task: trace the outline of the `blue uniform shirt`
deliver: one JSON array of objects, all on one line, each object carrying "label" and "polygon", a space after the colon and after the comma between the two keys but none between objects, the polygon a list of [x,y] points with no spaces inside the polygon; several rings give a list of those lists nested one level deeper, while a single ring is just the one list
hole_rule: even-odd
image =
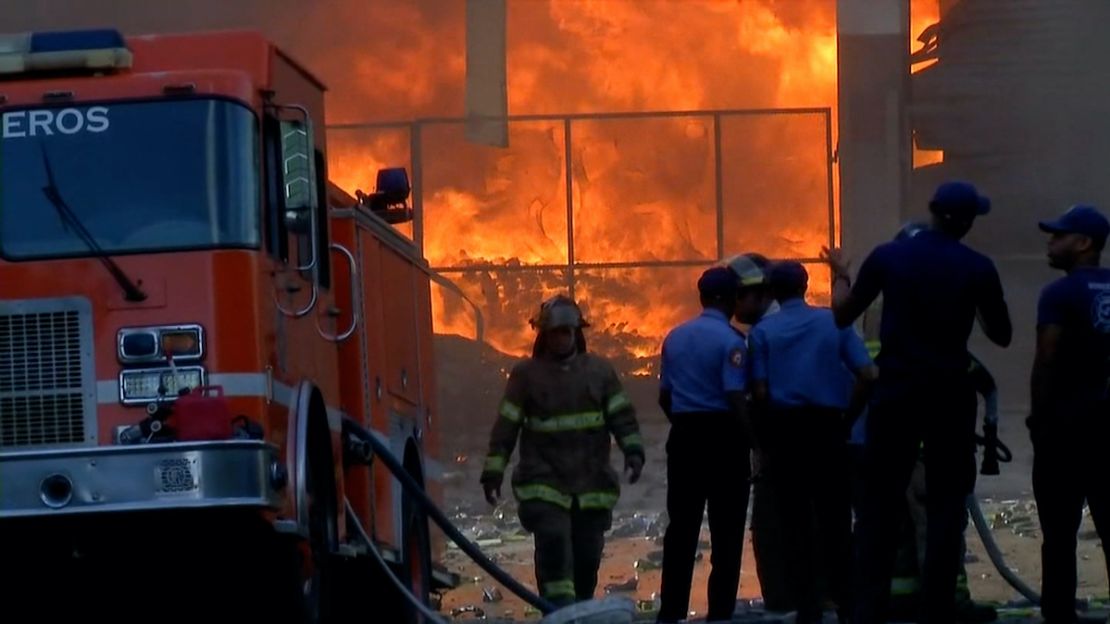
[{"label": "blue uniform shirt", "polygon": [[730,407],[726,397],[727,392],[746,392],[746,366],[747,352],[744,339],[730,324],[725,314],[715,309],[705,309],[701,315],[674,328],[665,338],[662,346],[661,389],[670,391],[672,396],[672,413],[729,411]]},{"label": "blue uniform shirt", "polygon": [[876,361],[881,372],[880,382],[893,376],[911,379],[921,374],[954,377],[965,374],[967,366],[967,344],[977,313],[981,313],[987,323],[996,324],[1007,312],[999,275],[992,261],[982,254],[939,232],[926,230],[909,239],[881,244],[869,255],[861,266],[852,294],[869,303],[883,294],[883,310],[880,329],[881,352]]},{"label": "blue uniform shirt", "polygon": [[1107,386],[1110,373],[1110,268],[1084,267],[1075,270],[1045,287],[1038,302],[1037,325],[1059,325],[1062,329],[1057,359],[1059,366],[1051,381],[1054,396],[1052,407],[1063,416],[1072,411],[1089,411],[1096,408],[1098,403],[1107,399]]},{"label": "blue uniform shirt", "polygon": [[784,301],[778,314],[765,318],[753,328],[750,339],[750,375],[752,380],[767,382],[772,406],[780,408],[811,407],[846,409],[849,404],[854,372],[872,365],[872,361],[861,338],[852,327],[838,329],[830,309],[809,306],[802,298]]}]

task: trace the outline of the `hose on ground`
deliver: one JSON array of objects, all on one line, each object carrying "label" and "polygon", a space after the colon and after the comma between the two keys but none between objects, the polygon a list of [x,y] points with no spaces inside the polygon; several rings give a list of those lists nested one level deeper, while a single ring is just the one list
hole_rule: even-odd
[{"label": "hose on ground", "polygon": [[[978,534],[993,565],[1006,582],[1034,605],[1040,605],[1041,596],[1021,579],[1006,563],[1002,553],[995,541],[989,525],[984,516],[976,496],[973,492],[967,497],[965,505]],[[985,458],[984,467],[988,463],[985,459],[994,459],[994,472],[988,472],[984,470],[984,474],[998,474],[997,463],[1008,463],[1012,461],[1013,455],[1009,448],[993,435],[989,441],[987,436],[976,435],[976,444],[984,447],[984,452],[994,454],[995,458]]]},{"label": "hose on ground", "polygon": [[343,429],[363,442],[370,445],[377,456],[401,484],[405,491],[412,496],[428,515],[455,544],[487,573],[511,592],[545,614],[555,611],[556,607],[543,598],[532,592],[486,557],[476,545],[465,537],[450,521],[428,496],[424,490],[413,478],[392,453],[392,451],[369,431],[349,418],[344,418]]},{"label": "hose on ground", "polygon": [[390,568],[371,537],[367,533],[365,529],[357,518],[355,511],[349,501],[345,501],[346,510],[349,517],[353,519],[353,523],[370,552],[391,582],[409,604],[423,615],[427,619],[435,624],[448,624],[446,620],[426,605],[416,596],[405,585]]},{"label": "hose on ground", "polygon": [[1012,571],[1006,563],[1002,554],[992,535],[990,527],[984,516],[976,496],[972,494],[967,497],[966,504],[967,509],[988,555],[992,563],[1006,582],[1034,605],[1040,605],[1041,596]]}]

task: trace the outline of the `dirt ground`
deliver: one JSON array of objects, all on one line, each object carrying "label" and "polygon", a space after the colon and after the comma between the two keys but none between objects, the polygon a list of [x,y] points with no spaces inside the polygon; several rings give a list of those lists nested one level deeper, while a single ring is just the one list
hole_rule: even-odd
[{"label": "dirt ground", "polygon": [[[463,406],[463,410],[440,408],[447,434],[443,436],[447,511],[484,552],[530,588],[534,588],[532,538],[519,528],[512,499],[493,509],[483,500],[479,479],[489,431],[506,377],[514,359],[463,338],[438,337],[440,406]],[[647,446],[647,461],[642,479],[636,485],[623,484],[599,579],[598,597],[610,593],[634,598],[646,618],[653,611],[659,580],[666,490],[664,442],[668,431],[666,420],[656,405],[657,382],[652,378],[627,376],[622,380],[638,411],[638,417]],[[979,477],[976,495],[1007,565],[1036,591],[1040,588],[1040,538],[1038,520],[1030,486],[1031,450],[1020,414],[1003,414],[999,435],[1014,453],[1013,463],[1003,464],[1001,476]],[[450,548],[445,563],[464,578],[461,586],[442,595],[441,611],[463,621],[479,617],[533,619],[539,614],[490,579],[458,549]],[[994,568],[974,527],[969,526],[966,565],[973,597],[977,600],[1019,606],[1022,598]],[[1085,514],[1078,547],[1079,597],[1100,604],[1108,597],[1108,579],[1100,543],[1089,516]],[[696,566],[690,610],[696,614],[705,613],[705,583],[709,568],[708,530],[703,526],[702,557]],[[748,530],[739,597],[759,604],[760,590]],[[613,467],[620,468],[622,456],[614,445]]]}]

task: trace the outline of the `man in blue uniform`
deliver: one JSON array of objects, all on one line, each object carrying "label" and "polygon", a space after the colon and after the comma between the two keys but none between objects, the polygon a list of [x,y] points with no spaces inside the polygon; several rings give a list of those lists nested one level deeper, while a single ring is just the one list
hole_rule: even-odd
[{"label": "man in blue uniform", "polygon": [[833,309],[838,326],[846,327],[855,321],[881,293],[883,300],[880,340],[883,345],[876,362],[880,371],[868,418],[863,499],[857,529],[858,542],[856,607],[853,620],[856,624],[885,623],[897,539],[898,517],[920,447],[924,441],[928,479],[927,544],[924,572],[925,623],[948,624],[954,621],[959,542],[967,495],[973,490],[975,478],[975,445],[976,395],[967,375],[968,339],[977,317],[987,338],[999,346],[1008,347],[1012,338],[1012,326],[999,275],[991,260],[961,243],[977,217],[988,214],[991,202],[966,182],[940,184],[929,204],[933,227],[906,240],[889,242],[876,247],[861,265],[856,285],[851,287],[847,265],[837,250],[827,254],[833,274]]},{"label": "man in blue uniform", "polygon": [[1076,562],[1077,533],[1082,519],[1084,499],[1088,503],[1106,558],[1110,531],[1110,467],[1105,446],[1110,434],[1110,269],[1100,267],[1100,256],[1110,230],[1110,222],[1093,206],[1075,205],[1056,220],[1041,222],[1039,227],[1052,235],[1048,243],[1049,265],[1067,274],[1044,288],[1039,299],[1037,318],[1037,349],[1031,378],[1032,412],[1028,420],[1034,451],[1032,482],[1043,535],[1042,556],[1042,614],[1048,624],[1077,622],[1075,603],[1077,585]]},{"label": "man in blue uniform", "polygon": [[830,309],[810,307],[804,300],[809,276],[800,262],[781,262],[770,270],[770,290],[781,307],[778,313],[759,322],[751,332],[749,348],[756,417],[767,422],[758,428],[767,434],[760,439],[766,460],[766,477],[774,483],[778,511],[790,540],[785,556],[789,556],[798,624],[821,623],[823,610],[820,580],[824,579],[844,621],[850,610],[849,570],[851,557],[851,483],[847,444],[849,425],[847,418],[854,381],[866,385],[878,376],[863,341],[853,328],[837,328]]},{"label": "man in blue uniform", "polygon": [[686,619],[700,528],[707,505],[712,550],[711,561],[712,569],[708,582],[708,620],[730,620],[736,606],[748,495],[750,429],[746,411],[746,343],[728,322],[736,307],[737,287],[735,274],[723,266],[705,270],[698,283],[703,313],[671,330],[663,342],[659,403],[672,425],[667,443],[667,510],[670,521],[665,533],[659,622],[676,622]]},{"label": "man in blue uniform", "polygon": [[[757,575],[765,608],[774,612],[788,612],[795,609],[794,596],[797,592],[791,587],[790,559],[785,555],[794,540],[787,530],[787,522],[781,517],[774,482],[763,475],[763,450],[753,444],[752,454],[753,470],[752,476],[750,528]],[[725,259],[721,265],[726,266],[736,274],[738,289],[734,318],[739,325],[737,329],[747,341],[751,328],[762,319],[778,312],[778,303],[771,295],[768,278],[771,261],[757,252],[747,252]],[[759,423],[753,422],[756,443],[763,435]]]}]

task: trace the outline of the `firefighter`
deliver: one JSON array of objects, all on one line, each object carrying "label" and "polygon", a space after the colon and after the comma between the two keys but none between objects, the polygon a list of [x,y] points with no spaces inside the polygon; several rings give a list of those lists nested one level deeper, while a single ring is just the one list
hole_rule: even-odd
[{"label": "firefighter", "polygon": [[1048,624],[1075,622],[1077,533],[1082,519],[1084,500],[1089,505],[1110,574],[1108,543],[1110,534],[1110,465],[1104,444],[1110,436],[1110,269],[1100,267],[1100,257],[1110,231],[1110,222],[1093,206],[1077,205],[1053,221],[1042,221],[1039,228],[1051,235],[1048,244],[1048,264],[1066,274],[1041,290],[1037,313],[1037,345],[1031,378],[1032,410],[1027,422],[1033,446],[1032,484],[1043,536],[1042,553],[1042,614]]},{"label": "firefighter", "polygon": [[822,581],[828,586],[829,596],[836,604],[843,620],[850,611],[850,585],[845,571],[851,568],[851,477],[847,443],[853,384],[859,383],[860,393],[878,375],[861,337],[851,328],[837,328],[829,309],[812,307],[804,301],[809,275],[799,262],[780,262],[770,270],[770,288],[781,309],[777,314],[759,322],[753,329],[749,341],[752,384],[760,418],[765,420],[761,445],[765,455],[765,478],[774,484],[778,514],[790,539],[775,556],[789,559],[798,624],[821,623],[823,614]]},{"label": "firefighter", "polygon": [[619,477],[610,464],[611,435],[622,451],[630,484],[638,481],[646,458],[635,411],[612,365],[605,358],[587,351],[583,328],[588,326],[574,300],[561,295],[545,301],[531,323],[537,332],[531,357],[517,364],[511,371],[492,432],[481,481],[487,501],[493,506],[499,503],[504,472],[520,436],[520,456],[511,481],[522,527],[535,536],[535,578],[541,595],[558,607],[593,598],[604,547],[604,534],[611,526],[613,509],[620,495]]},{"label": "firefighter", "polygon": [[924,571],[924,622],[949,624],[954,621],[959,539],[966,516],[966,498],[974,486],[976,397],[967,375],[967,342],[977,317],[988,340],[1005,348],[1012,341],[1012,326],[998,271],[991,260],[960,242],[978,217],[988,214],[991,202],[965,181],[940,184],[929,204],[933,226],[910,239],[885,243],[874,249],[862,264],[854,288],[840,252],[825,250],[833,275],[833,309],[838,326],[846,327],[854,322],[880,294],[884,296],[878,362],[880,373],[868,414],[863,497],[857,529],[858,544],[855,624],[885,623],[897,538],[898,518],[920,446],[924,441],[928,476],[928,532]]},{"label": "firefighter", "polygon": [[[919,454],[906,495],[906,509],[903,515],[900,541],[891,586],[891,610],[893,618],[915,618],[922,604],[921,588],[927,537],[927,503],[925,458],[923,449]],[[965,565],[967,517],[964,513],[958,551],[960,561],[956,587],[956,621],[967,624],[995,621],[998,612],[989,605],[976,603],[971,597]],[[974,355],[969,354],[968,376],[977,394],[984,399],[984,430],[997,421],[998,409],[998,395],[996,383],[989,371]],[[984,452],[993,453],[998,452],[988,445]]]},{"label": "firefighter", "polygon": [[703,518],[707,507],[711,544],[711,571],[708,581],[708,620],[730,621],[735,610],[749,492],[750,461],[749,454],[750,428],[747,418],[746,344],[743,338],[731,327],[730,318],[736,308],[737,286],[735,274],[723,266],[707,269],[697,282],[703,313],[671,330],[663,341],[659,402],[671,425],[667,445],[667,510],[670,521],[665,532],[659,622],[679,622],[687,617],[696,552]]}]

